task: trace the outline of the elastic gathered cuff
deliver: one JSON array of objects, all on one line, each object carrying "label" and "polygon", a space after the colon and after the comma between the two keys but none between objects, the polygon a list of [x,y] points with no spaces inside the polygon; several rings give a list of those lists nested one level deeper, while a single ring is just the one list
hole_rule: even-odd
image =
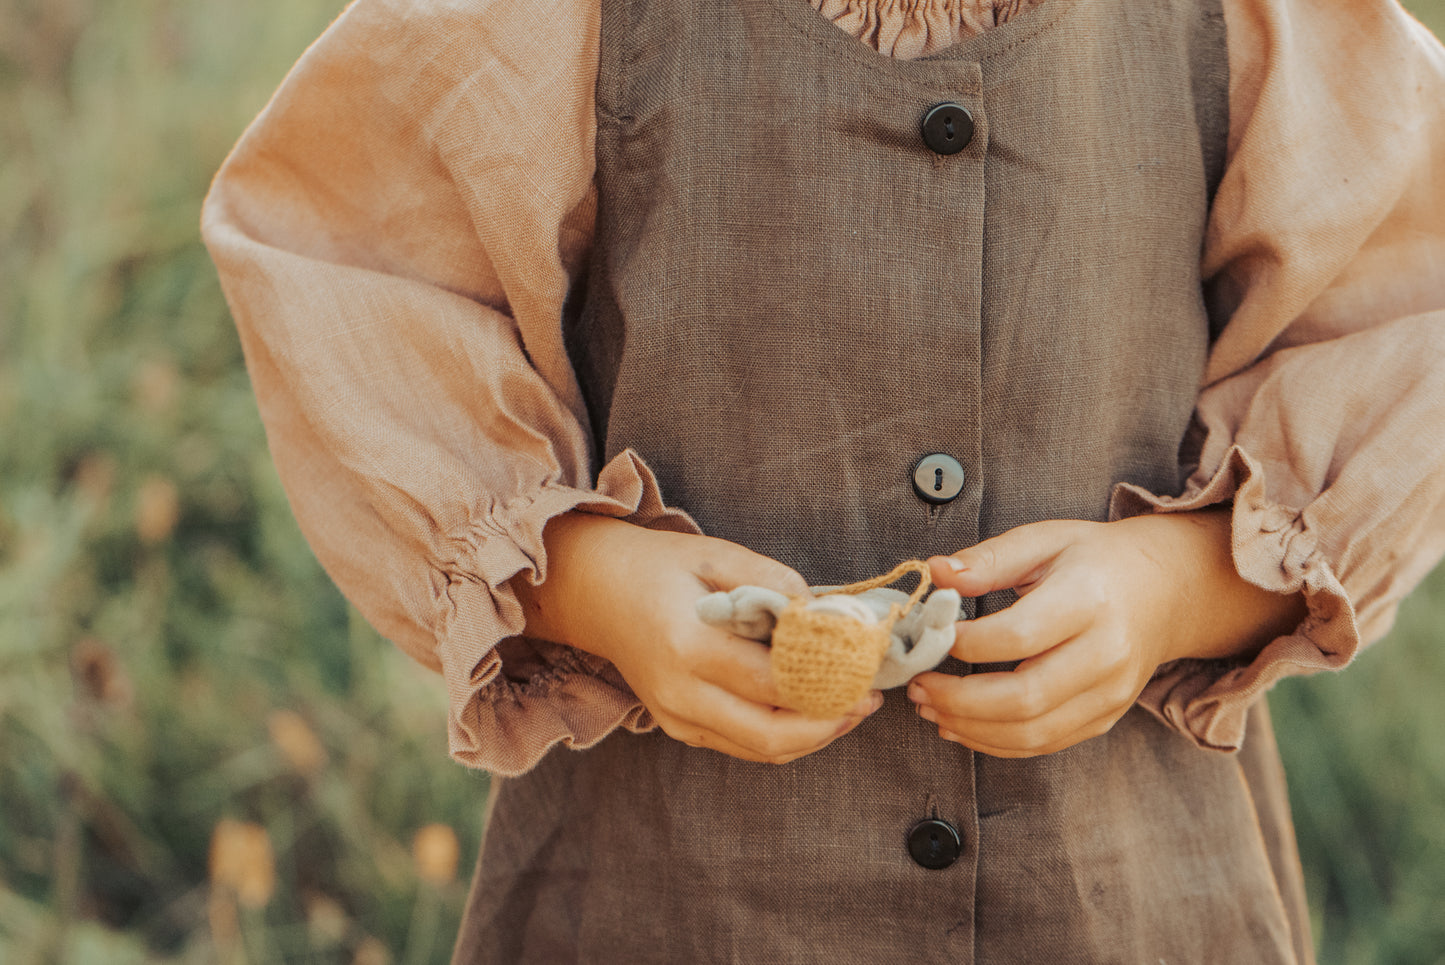
[{"label": "elastic gathered cuff", "polygon": [[1231,446],[1218,470],[1201,486],[1192,485],[1179,497],[1159,496],[1131,484],[1119,484],[1112,493],[1110,516],[1112,520],[1147,514],[1191,511],[1232,502],[1232,557],[1242,578],[1261,588],[1283,594],[1304,592],[1309,614],[1291,634],[1274,639],[1250,660],[1181,660],[1162,665],[1140,695],[1139,704],[1204,749],[1238,751],[1244,739],[1247,710],[1280,678],[1345,667],[1362,646],[1354,609],[1328,559],[1318,550],[1319,536],[1310,529],[1307,512],[1273,503],[1268,499],[1262,465],[1238,446]]},{"label": "elastic gathered cuff", "polygon": [[685,512],[664,506],[655,476],[635,452],[626,449],[602,468],[595,491],[555,485],[492,506],[449,540],[455,557],[441,566],[444,583],[438,595],[437,652],[449,695],[448,733],[450,754],[462,764],[508,776],[526,772],[556,743],[580,749],[592,746],[619,726],[638,733],[656,725],[610,662],[572,647],[521,637],[526,619],[509,581],[524,570],[535,585],[546,579],[547,561],[541,537],[548,520],[574,510],[622,519],[652,529],[697,533],[701,531]]}]

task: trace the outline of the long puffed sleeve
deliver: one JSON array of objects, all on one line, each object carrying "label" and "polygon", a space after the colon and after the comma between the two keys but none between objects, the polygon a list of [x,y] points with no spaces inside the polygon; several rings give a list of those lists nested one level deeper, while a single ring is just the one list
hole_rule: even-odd
[{"label": "long puffed sleeve", "polygon": [[1203,263],[1213,316],[1223,324],[1212,350],[1193,430],[1198,464],[1180,498],[1163,498],[1126,486],[1115,492],[1113,515],[1189,510],[1233,500],[1233,554],[1240,575],[1259,586],[1283,593],[1305,592],[1310,614],[1293,634],[1272,641],[1251,661],[1183,661],[1164,667],[1141,695],[1141,703],[1204,746],[1234,750],[1244,737],[1245,710],[1280,677],[1346,665],[1361,646],[1387,631],[1399,601],[1445,553],[1445,54],[1436,40],[1391,0],[1225,0],[1231,69],[1229,161],[1211,213]]},{"label": "long puffed sleeve", "polygon": [[633,453],[621,453],[594,478],[583,403],[561,339],[561,308],[588,255],[593,223],[593,102],[598,22],[595,5],[539,0],[511,3],[359,0],[307,52],[219,172],[204,209],[203,230],[238,326],[272,453],[301,528],[330,575],[374,626],[447,681],[451,751],[462,763],[511,774],[527,769],[557,742],[586,747],[619,725],[644,730],[651,722],[612,666],[583,652],[520,638],[524,615],[507,582],[519,573],[539,582],[547,569],[541,536],[548,519],[575,508],[661,528],[696,530],[685,514],[664,508],[650,472]]}]

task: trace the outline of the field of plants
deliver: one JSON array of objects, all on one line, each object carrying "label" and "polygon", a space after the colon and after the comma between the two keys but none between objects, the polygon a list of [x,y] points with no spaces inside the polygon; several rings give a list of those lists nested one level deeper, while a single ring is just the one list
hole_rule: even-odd
[{"label": "field of plants", "polygon": [[[196,235],[200,200],[221,159],[299,53],[340,9],[340,0],[0,0],[0,963],[296,963],[415,964],[447,961],[478,840],[488,780],[446,759],[441,684],[382,640],[339,597],[300,538],[272,468],[237,344],[211,265]],[[1289,773],[1323,963],[1445,963],[1445,570],[1409,599],[1394,633],[1343,674],[1286,683],[1271,698]],[[1413,9],[1438,32],[1445,29],[1445,0],[1414,0]]]}]

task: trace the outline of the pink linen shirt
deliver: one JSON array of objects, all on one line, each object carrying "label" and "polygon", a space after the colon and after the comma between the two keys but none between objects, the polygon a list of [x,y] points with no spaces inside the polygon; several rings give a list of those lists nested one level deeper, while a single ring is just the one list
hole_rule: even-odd
[{"label": "pink linen shirt", "polygon": [[[339,587],[382,633],[446,678],[451,752],[462,763],[511,775],[528,769],[555,743],[586,748],[619,726],[642,731],[654,724],[611,664],[581,651],[521,637],[524,618],[509,581],[546,578],[542,531],[548,519],[575,508],[652,526],[695,531],[637,455],[625,451],[594,474],[586,412],[561,338],[562,304],[586,270],[596,210],[593,149],[599,6],[589,0],[527,0],[501,5],[452,0],[358,0],[304,56],[217,175],[202,222],[238,326],[273,454],[302,530]],[[1194,419],[1199,460],[1180,496],[1118,487],[1113,516],[1233,504],[1233,557],[1242,576],[1272,591],[1307,594],[1309,617],[1247,661],[1181,661],[1161,668],[1139,702],[1203,747],[1237,749],[1249,705],[1282,676],[1340,667],[1389,627],[1398,602],[1445,550],[1445,50],[1392,0],[1224,0],[1231,76],[1228,163],[1212,209],[1200,269],[1216,332]],[[1027,9],[1030,3],[964,0],[809,0],[840,27],[889,57],[922,57]]]}]

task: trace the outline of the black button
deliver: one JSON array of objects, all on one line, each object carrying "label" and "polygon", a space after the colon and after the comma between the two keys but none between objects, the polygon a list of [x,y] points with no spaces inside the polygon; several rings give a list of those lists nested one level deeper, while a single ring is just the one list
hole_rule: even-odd
[{"label": "black button", "polygon": [[922,867],[933,870],[945,869],[956,861],[962,850],[962,841],[958,830],[948,822],[937,818],[921,820],[911,828],[907,837],[908,850],[913,860]]},{"label": "black button", "polygon": [[963,150],[971,142],[974,132],[974,122],[969,110],[956,103],[949,102],[936,105],[928,110],[923,119],[921,127],[923,140],[930,149],[941,155],[951,155]]},{"label": "black button", "polygon": [[942,453],[934,453],[921,458],[915,466],[912,475],[912,480],[915,491],[922,499],[934,503],[947,503],[959,495],[963,488],[965,475],[962,465],[954,458]]}]

